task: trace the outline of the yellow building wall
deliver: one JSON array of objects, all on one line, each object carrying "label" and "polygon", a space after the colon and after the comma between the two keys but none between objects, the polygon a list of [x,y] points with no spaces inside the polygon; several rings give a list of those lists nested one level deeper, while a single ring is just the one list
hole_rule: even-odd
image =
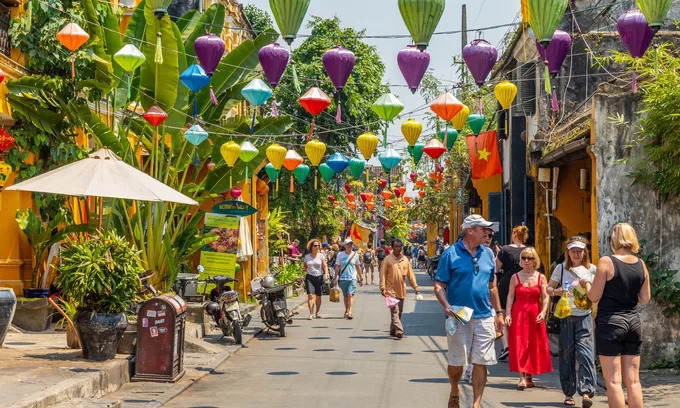
[{"label": "yellow building wall", "polygon": [[477,180],[472,180],[473,186],[482,200],[482,207],[476,213],[481,213],[480,215],[486,219],[488,218],[488,194],[494,192],[500,192],[502,188],[502,173],[497,175],[489,178]]}]

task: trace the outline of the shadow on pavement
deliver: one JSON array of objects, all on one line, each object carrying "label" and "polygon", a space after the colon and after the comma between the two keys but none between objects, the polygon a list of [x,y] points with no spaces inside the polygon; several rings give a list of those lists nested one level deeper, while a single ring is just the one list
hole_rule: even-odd
[{"label": "shadow on pavement", "polygon": [[447,378],[422,378],[418,379],[413,379],[409,380],[409,382],[422,383],[430,383],[445,384],[449,384],[449,379]]}]

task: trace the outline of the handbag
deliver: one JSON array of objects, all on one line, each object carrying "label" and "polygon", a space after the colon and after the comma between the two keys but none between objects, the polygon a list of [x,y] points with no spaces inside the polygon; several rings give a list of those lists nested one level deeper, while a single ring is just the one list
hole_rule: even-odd
[{"label": "handbag", "polygon": [[331,290],[330,285],[330,281],[329,279],[325,279],[323,282],[321,287],[322,291],[322,295],[329,295]]},{"label": "handbag", "polygon": [[[333,302],[339,302],[340,300],[340,289],[336,282],[336,284],[334,288],[330,289],[330,282],[328,282],[329,287],[329,291],[330,301]],[[345,264],[345,265],[337,276],[341,276],[344,272],[355,255],[357,253],[353,252],[351,256],[350,256]],[[324,281],[324,285],[325,287],[325,283]],[[322,286],[322,290],[323,292],[323,288]]]},{"label": "handbag", "polygon": [[332,289],[331,289],[329,294],[330,296],[330,301],[333,302],[340,302],[340,290],[338,286],[337,286]]},{"label": "handbag", "polygon": [[[559,300],[562,296],[553,296],[551,302],[549,317],[546,322],[546,329],[548,333],[553,334],[560,334],[560,323],[559,318],[555,316],[556,307]],[[564,273],[564,266],[565,265],[561,264],[557,266],[562,268],[558,287],[562,286],[563,277]]]}]

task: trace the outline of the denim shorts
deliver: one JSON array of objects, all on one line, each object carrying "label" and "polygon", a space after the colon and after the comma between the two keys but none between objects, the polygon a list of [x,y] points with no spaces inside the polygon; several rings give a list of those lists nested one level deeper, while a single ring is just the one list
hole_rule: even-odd
[{"label": "denim shorts", "polygon": [[354,295],[356,291],[357,280],[355,279],[353,280],[339,280],[339,285],[343,293],[343,296]]}]

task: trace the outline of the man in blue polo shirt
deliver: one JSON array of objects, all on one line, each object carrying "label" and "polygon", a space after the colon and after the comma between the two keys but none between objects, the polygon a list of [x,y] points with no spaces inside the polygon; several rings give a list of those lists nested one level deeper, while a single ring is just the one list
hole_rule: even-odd
[{"label": "man in blue polo shirt", "polygon": [[479,215],[471,215],[465,219],[462,226],[463,238],[447,249],[441,256],[435,278],[435,294],[448,316],[452,316],[451,306],[465,306],[473,309],[472,319],[465,325],[459,324],[456,332],[452,335],[447,332],[448,348],[447,356],[449,377],[451,386],[449,408],[459,408],[459,392],[458,385],[465,365],[474,364],[472,380],[474,399],[473,408],[481,408],[481,401],[487,378],[486,366],[496,364],[495,345],[496,332],[500,332],[504,324],[504,319],[495,282],[495,260],[493,252],[482,244],[493,223],[487,221]]}]

